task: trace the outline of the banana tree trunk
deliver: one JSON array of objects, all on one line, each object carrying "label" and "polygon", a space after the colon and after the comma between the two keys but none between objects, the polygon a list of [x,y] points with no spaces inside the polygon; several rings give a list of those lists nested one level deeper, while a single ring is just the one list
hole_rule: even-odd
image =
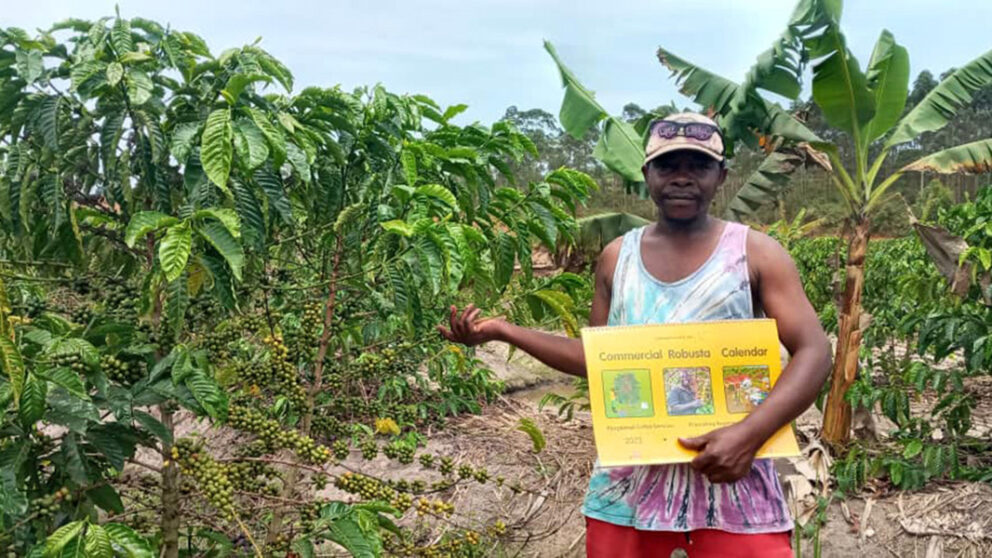
[{"label": "banana tree trunk", "polygon": [[863,217],[854,227],[849,243],[846,270],[846,278],[838,322],[838,336],[832,374],[831,386],[824,413],[823,430],[823,439],[833,446],[841,446],[849,442],[852,414],[850,404],[845,400],[845,395],[857,376],[860,349],[862,340],[862,298],[864,282],[864,266],[869,237],[869,220]]}]

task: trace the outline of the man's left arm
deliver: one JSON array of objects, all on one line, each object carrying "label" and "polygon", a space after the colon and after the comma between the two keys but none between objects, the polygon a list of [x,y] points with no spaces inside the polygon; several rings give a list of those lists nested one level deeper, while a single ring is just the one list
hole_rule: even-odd
[{"label": "man's left arm", "polygon": [[796,266],[787,252],[771,237],[751,231],[748,240],[749,265],[756,271],[760,301],[767,316],[776,320],[780,340],[790,353],[791,358],[768,397],[741,422],[682,442],[684,446],[701,451],[691,464],[695,469],[705,474],[713,482],[732,482],[746,475],[758,450],[776,431],[796,418],[814,402],[830,371],[831,360],[830,345],[816,314],[804,292]]}]

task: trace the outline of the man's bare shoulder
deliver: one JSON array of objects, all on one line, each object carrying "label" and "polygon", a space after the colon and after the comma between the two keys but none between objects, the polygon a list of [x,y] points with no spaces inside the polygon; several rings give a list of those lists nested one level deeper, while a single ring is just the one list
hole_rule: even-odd
[{"label": "man's bare shoulder", "polygon": [[598,257],[596,267],[596,272],[597,280],[603,281],[608,285],[612,285],[612,280],[619,256],[623,240],[623,236],[621,235],[606,245]]},{"label": "man's bare shoulder", "polygon": [[778,241],[765,233],[749,227],[747,239],[747,246],[748,264],[758,276],[779,273],[789,273],[795,269],[795,264],[790,254]]}]

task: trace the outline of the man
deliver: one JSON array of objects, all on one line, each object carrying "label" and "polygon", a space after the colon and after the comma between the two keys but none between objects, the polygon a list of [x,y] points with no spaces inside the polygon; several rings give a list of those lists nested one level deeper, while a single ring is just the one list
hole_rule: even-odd
[{"label": "man", "polygon": [[697,398],[693,389],[694,380],[691,372],[687,370],[683,370],[680,375],[680,384],[673,387],[667,397],[667,407],[670,415],[691,415],[696,413],[696,410],[705,404]]},{"label": "man", "polygon": [[[830,369],[829,342],[803,290],[796,267],[787,252],[772,238],[741,225],[709,216],[707,210],[726,175],[722,134],[714,121],[697,114],[680,113],[651,124],[642,171],[652,200],[658,208],[657,222],[629,232],[608,245],[597,260],[590,326],[742,319],[764,315],[776,320],[780,339],[792,357],[767,399],[740,422],[679,443],[699,453],[691,463],[657,466],[594,468],[583,507],[587,525],[587,555],[593,557],[668,557],[681,548],[691,557],[792,557],[789,533],[793,525],[772,461],[754,458],[756,452],[774,432],[797,417],[813,402]],[[471,305],[462,312],[451,307],[450,328],[438,328],[447,339],[471,346],[496,339],[515,345],[552,367],[578,377],[586,374],[582,341],[526,329],[499,319],[477,321],[480,311]]]}]

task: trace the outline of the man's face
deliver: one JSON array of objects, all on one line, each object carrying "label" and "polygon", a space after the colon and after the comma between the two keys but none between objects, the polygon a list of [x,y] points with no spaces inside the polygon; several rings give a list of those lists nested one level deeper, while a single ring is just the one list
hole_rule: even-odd
[{"label": "man's face", "polygon": [[678,222],[689,222],[705,214],[718,188],[726,178],[726,170],[714,159],[702,153],[690,150],[678,150],[660,156],[652,160],[642,169],[650,196],[658,207],[662,217],[668,220]]}]

